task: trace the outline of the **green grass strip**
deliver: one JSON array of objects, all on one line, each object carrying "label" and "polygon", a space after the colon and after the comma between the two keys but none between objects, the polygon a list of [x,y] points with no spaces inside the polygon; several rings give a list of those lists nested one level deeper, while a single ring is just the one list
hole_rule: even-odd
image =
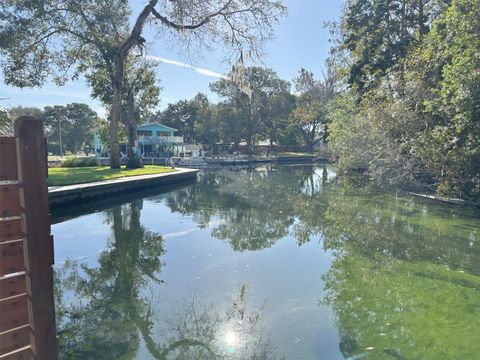
[{"label": "green grass strip", "polygon": [[50,168],[48,172],[48,181],[50,185],[67,185],[85,183],[134,176],[164,173],[176,171],[170,167],[160,166],[148,165],[143,168],[130,170],[123,167],[120,169],[112,169],[107,166],[88,167],[66,168]]}]

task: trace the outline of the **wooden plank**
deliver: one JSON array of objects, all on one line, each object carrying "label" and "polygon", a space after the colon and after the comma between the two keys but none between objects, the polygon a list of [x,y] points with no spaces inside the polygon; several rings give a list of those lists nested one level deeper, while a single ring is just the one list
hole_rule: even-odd
[{"label": "wooden plank", "polygon": [[33,359],[31,348],[30,346],[25,346],[24,348],[18,349],[4,355],[0,355],[0,360],[29,360]]},{"label": "wooden plank", "polygon": [[17,180],[18,173],[17,168],[16,146],[14,137],[0,137],[0,180]]},{"label": "wooden plank", "polygon": [[29,323],[27,304],[27,294],[22,294],[6,299],[0,300],[0,332],[4,332],[8,330],[22,326]]},{"label": "wooden plank", "polygon": [[0,243],[0,277],[9,274],[24,271],[25,269],[24,263],[23,248],[23,239]]},{"label": "wooden plank", "polygon": [[25,347],[30,345],[30,328],[28,323],[26,325],[15,328],[2,333],[0,333],[0,354],[6,354],[11,352]]},{"label": "wooden plank", "polygon": [[17,216],[20,214],[19,197],[19,186],[18,182],[0,182],[0,217],[6,217]]},{"label": "wooden plank", "polygon": [[56,334],[54,297],[53,288],[53,240],[50,234],[50,226],[47,183],[47,158],[46,143],[43,133],[43,124],[41,120],[30,117],[21,117],[16,120],[15,127],[15,135],[17,140],[18,179],[22,184],[20,199],[20,206],[24,209],[23,218],[23,227],[25,234],[25,259],[29,262],[26,266],[28,270],[26,280],[31,305],[29,311],[30,324],[33,331],[32,351],[34,356],[39,359],[58,359],[58,344]]},{"label": "wooden plank", "polygon": [[24,293],[26,293],[25,273],[21,273],[15,276],[0,278],[0,299],[2,299],[10,297]]},{"label": "wooden plank", "polygon": [[15,240],[23,238],[23,234],[21,220],[21,216],[16,216],[14,217],[0,218],[0,242]]}]

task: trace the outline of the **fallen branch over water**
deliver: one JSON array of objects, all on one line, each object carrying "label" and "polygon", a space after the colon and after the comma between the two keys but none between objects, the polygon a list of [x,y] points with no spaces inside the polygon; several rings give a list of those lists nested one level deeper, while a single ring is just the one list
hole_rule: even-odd
[{"label": "fallen branch over water", "polygon": [[466,201],[467,200],[457,198],[453,198],[437,196],[411,192],[409,192],[409,195],[411,195],[415,196],[429,199],[446,203],[454,204],[459,205],[465,205],[470,203]]}]

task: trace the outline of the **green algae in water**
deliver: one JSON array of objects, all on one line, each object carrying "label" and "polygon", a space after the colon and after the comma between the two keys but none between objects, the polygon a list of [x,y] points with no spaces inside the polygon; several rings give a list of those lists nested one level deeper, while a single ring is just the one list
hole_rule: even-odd
[{"label": "green algae in water", "polygon": [[410,263],[376,257],[374,261],[353,251],[347,251],[333,262],[332,268],[325,277],[325,287],[328,294],[323,300],[335,309],[337,325],[341,333],[355,340],[357,351],[370,348],[368,359],[382,359],[391,357],[401,359],[475,359],[480,352],[479,336],[480,322],[480,278],[464,272],[454,271],[445,266],[422,262]]},{"label": "green algae in water", "polygon": [[60,210],[52,218],[61,222],[53,227],[56,255],[58,325],[62,359],[252,359],[337,359],[348,358],[379,359],[474,359],[480,356],[480,213],[472,208],[442,205],[426,200],[392,194],[376,194],[360,189],[343,188],[335,183],[335,169],[329,166],[263,166],[254,168],[227,168],[203,171],[197,184],[163,192],[129,196],[118,201]]}]

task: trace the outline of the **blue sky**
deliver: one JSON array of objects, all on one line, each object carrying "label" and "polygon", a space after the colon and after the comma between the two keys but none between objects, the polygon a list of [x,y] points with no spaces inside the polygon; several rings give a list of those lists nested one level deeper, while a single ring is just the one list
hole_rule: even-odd
[{"label": "blue sky", "polygon": [[[302,66],[320,77],[330,47],[328,30],[323,27],[325,22],[339,19],[344,0],[285,0],[288,10],[288,16],[282,19],[275,29],[274,39],[264,46],[265,54],[256,64],[273,68],[283,79],[292,80]],[[167,62],[160,62],[157,67],[158,76],[162,87],[160,108],[165,108],[168,103],[191,98],[198,92],[205,92],[211,100],[218,101],[216,95],[211,93],[208,88],[209,83],[217,79],[207,74],[211,73],[226,73],[232,65],[222,61],[223,57],[220,51],[204,52],[188,58],[180,54],[178,50],[163,46],[161,39],[154,40],[148,28],[145,32],[145,37],[149,43],[148,55],[165,59]],[[52,84],[48,84],[39,89],[26,89],[22,90],[6,86],[2,81],[0,85],[0,98],[6,97],[9,99],[0,101],[0,105],[8,108],[17,105],[43,107],[49,105],[61,105],[73,102],[81,102],[86,103],[101,114],[105,114],[100,103],[90,98],[90,92],[82,80],[70,82],[62,87],[58,87]],[[143,2],[130,0],[133,5],[133,16],[137,15]],[[179,63],[189,64],[190,68],[179,66]]]}]

